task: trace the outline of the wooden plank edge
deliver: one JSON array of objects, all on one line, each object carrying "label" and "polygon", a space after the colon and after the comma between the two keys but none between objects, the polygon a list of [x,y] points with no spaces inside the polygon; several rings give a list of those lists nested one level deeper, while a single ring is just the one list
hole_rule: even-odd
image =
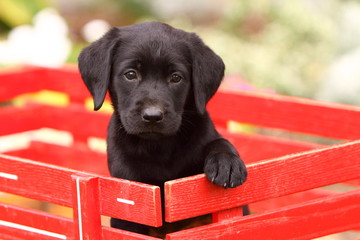
[{"label": "wooden plank edge", "polygon": [[[325,147],[325,145],[307,142],[276,137],[256,134],[247,134],[237,133],[239,134],[230,133],[225,130],[220,130],[219,133],[225,138],[231,142],[237,149],[241,156],[247,164],[261,160],[283,156],[289,154],[306,151],[323,147]],[[256,149],[262,149],[258,151],[253,151]]]},{"label": "wooden plank edge", "polygon": [[218,98],[222,95],[227,95],[236,97],[237,96],[247,97],[257,99],[270,100],[276,102],[291,103],[293,104],[313,107],[321,107],[328,108],[345,110],[350,111],[355,111],[360,112],[360,106],[340,103],[324,101],[301,97],[284,95],[275,93],[271,93],[263,92],[252,91],[240,90],[235,92],[231,91],[223,90],[219,90],[214,97]]},{"label": "wooden plank edge", "polygon": [[[171,181],[165,182],[165,221],[172,222],[200,215],[232,208],[267,199],[286,195],[353,179],[360,177],[360,159],[357,157],[360,153],[360,140],[358,140],[327,147],[290,155],[251,164],[247,166],[249,174],[247,182],[241,186],[233,189],[224,189],[209,182],[203,174]],[[191,192],[196,192],[195,196],[191,197]],[[312,161],[316,158],[316,162]],[[276,173],[276,177],[272,174]],[[178,200],[182,198],[180,202]]]},{"label": "wooden plank edge", "polygon": [[[112,217],[119,218],[118,214],[121,212],[132,212],[132,214],[128,214],[121,219],[140,223],[154,227],[158,227],[162,226],[162,209],[160,188],[157,186],[135,182],[127,180],[110,177],[101,177],[99,180],[100,194],[101,196],[100,200],[101,214]],[[116,189],[113,185],[115,181],[129,184],[126,185],[122,185]],[[126,191],[130,189],[133,191]],[[107,199],[104,199],[105,195]]]},{"label": "wooden plank edge", "polygon": [[[210,115],[221,117],[225,120],[232,120],[267,127],[286,130],[331,138],[354,140],[358,139],[360,135],[359,128],[360,110],[359,106],[332,103],[323,102],[315,100],[272,94],[246,92],[232,93],[226,93],[218,92],[214,98],[208,103]],[[241,105],[241,107],[234,107],[234,102]]]},{"label": "wooden plank edge", "polygon": [[319,188],[315,189],[313,189],[306,191],[292,194],[283,196],[281,197],[268,199],[250,204],[250,208],[251,212],[258,213],[268,211],[271,209],[275,209],[297,204],[304,202],[312,201],[313,200],[322,198],[332,196],[339,193],[339,192],[332,191]]},{"label": "wooden plank edge", "polygon": [[[140,223],[157,227],[162,225],[162,221],[160,187],[131,181],[122,179],[97,175],[61,167],[54,165],[42,163],[27,159],[0,154],[0,159],[8,163],[4,169],[0,168],[1,175],[0,180],[5,183],[0,188],[1,190],[6,192],[20,195],[34,199],[71,207],[75,204],[71,196],[73,195],[71,184],[71,176],[82,176],[98,178],[99,182],[100,214],[103,215],[115,217],[120,217],[115,210],[124,207],[115,197],[116,193],[114,190],[107,187],[109,183],[113,186],[119,186],[129,190],[128,194],[132,193],[135,189],[144,193],[149,201],[145,203],[151,211],[147,213],[153,216],[147,219],[150,221]],[[42,172],[52,172],[56,171],[57,174],[61,174],[61,179],[68,179],[69,185],[61,188],[61,194],[60,196],[53,188],[53,191],[43,191],[35,192],[19,187],[19,181],[26,181],[26,176],[17,172],[5,171],[12,163],[14,163],[14,167],[18,165],[31,167],[31,168],[42,169]],[[143,219],[143,215],[134,216],[130,219],[134,221]],[[116,207],[109,209],[107,203],[113,204],[117,204]],[[44,180],[40,178],[37,181],[44,185]],[[139,205],[135,206],[138,210],[145,205]],[[53,181],[59,181],[59,179],[55,179],[55,176],[51,176]],[[58,188],[64,185],[57,184]],[[61,196],[60,200],[56,197]],[[54,186],[51,184],[50,189]],[[55,196],[53,192],[56,192]],[[104,182],[108,184],[103,184]]]},{"label": "wooden plank edge", "polygon": [[360,190],[353,191],[308,202],[303,204],[299,204],[292,206],[261,214],[256,214],[244,217],[236,217],[223,222],[211,224],[191,229],[168,234],[166,240],[186,240],[190,239],[194,240],[229,239],[274,239],[279,240],[284,239],[310,239],[331,234],[354,229],[360,226],[360,222],[358,218],[360,215],[360,207],[358,204],[360,201]]},{"label": "wooden plank edge", "polygon": [[2,228],[1,232],[15,233],[22,232],[18,235],[25,237],[31,235],[31,236],[35,235],[40,238],[53,239],[65,239],[69,238],[74,235],[73,220],[71,219],[55,215],[37,210],[31,209],[15,206],[10,204],[0,203],[0,229]]},{"label": "wooden plank edge", "polygon": [[103,226],[102,229],[102,239],[107,240],[113,239],[120,240],[160,240],[160,238],[157,238],[149,236],[131,232],[119,229]]}]

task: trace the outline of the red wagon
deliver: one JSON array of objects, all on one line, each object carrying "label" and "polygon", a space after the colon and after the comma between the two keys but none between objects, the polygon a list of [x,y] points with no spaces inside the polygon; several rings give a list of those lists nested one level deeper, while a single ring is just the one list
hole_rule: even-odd
[{"label": "red wagon", "polygon": [[[208,182],[203,174],[171,181],[165,183],[165,207],[162,209],[159,187],[109,177],[107,172],[106,155],[89,147],[89,138],[104,139],[110,114],[89,111],[83,104],[89,97],[76,68],[51,69],[29,67],[0,73],[0,136],[7,136],[45,128],[52,129],[68,134],[70,141],[63,145],[36,140],[15,148],[3,150],[0,156],[0,191],[73,208],[73,218],[62,217],[42,211],[0,202],[0,239],[159,239],[116,229],[101,225],[101,216],[110,216],[157,227],[162,225],[162,210],[166,214],[165,221],[172,222],[209,213],[213,213],[213,223],[168,234],[166,240],[211,239],[308,239],[349,230],[360,230],[360,107],[347,105],[325,103],[312,100],[268,94],[247,92],[232,93],[218,92],[208,105],[208,109],[219,131],[235,145],[247,164],[249,173],[248,180],[244,185],[234,189],[223,189]],[[66,105],[56,106],[30,101],[18,105],[14,99],[21,94],[38,92],[44,90],[66,93]],[[252,130],[242,133],[229,131],[229,121],[249,124]],[[243,217],[239,207],[248,203],[253,214]],[[291,132],[309,141],[286,138]],[[270,129],[276,129],[277,137],[266,134]],[[312,142],[315,136],[320,137],[322,144]],[[332,185],[331,189],[322,187]]]}]

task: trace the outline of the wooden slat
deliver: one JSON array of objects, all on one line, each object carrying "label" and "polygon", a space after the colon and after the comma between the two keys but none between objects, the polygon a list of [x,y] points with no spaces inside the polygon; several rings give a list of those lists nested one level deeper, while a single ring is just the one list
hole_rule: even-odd
[{"label": "wooden slat", "polygon": [[310,239],[343,231],[354,229],[360,226],[359,215],[360,217],[360,209],[359,205],[360,199],[360,190],[325,198],[286,208],[262,214],[256,214],[245,217],[234,218],[228,221],[208,225],[167,235],[167,240],[186,240],[190,239],[195,240],[203,240],[220,239],[224,240],[243,239],[272,239],[276,240],[299,239]]},{"label": "wooden slat", "polygon": [[35,107],[38,113],[43,118],[40,120],[33,120],[35,121],[39,121],[43,127],[53,128],[59,130],[68,131],[72,133],[75,138],[84,140],[91,136],[103,138],[106,138],[106,132],[108,123],[110,118],[109,114],[100,113],[86,110],[78,105],[70,105],[65,108],[41,105],[34,103],[30,103],[26,107],[31,109],[31,105]]},{"label": "wooden slat", "polygon": [[[99,186],[100,214],[137,222],[153,226],[159,226],[162,224],[161,213],[161,208],[160,191],[159,187],[113,178],[84,173],[73,170],[50,165],[0,154],[0,191],[16,194],[31,198],[71,207],[73,206],[72,189],[72,176],[82,174],[86,176],[99,178]],[[119,198],[134,201],[134,204],[127,204],[117,200]],[[141,193],[140,198],[136,196]]]},{"label": "wooden slat", "polygon": [[[237,93],[230,93],[218,92],[208,105],[208,109],[213,115],[226,121],[233,120],[266,126],[285,129],[329,137],[344,139],[357,139],[360,135],[359,118],[360,120],[360,107],[337,104],[330,104],[317,101],[299,98],[283,96],[272,94],[243,92]],[[77,70],[73,69],[38,69],[37,68],[13,73],[2,73],[0,76],[0,85],[2,85],[2,91],[0,95],[5,98],[13,97],[21,93],[44,89],[66,92],[74,99],[80,98],[85,99],[84,93],[88,98],[89,96]],[[18,88],[21,84],[22,88]]]},{"label": "wooden slat", "polygon": [[[32,239],[47,240],[52,239],[56,240],[61,239],[65,239],[69,240],[74,239],[78,239],[74,231],[74,225],[79,223],[74,223],[72,219],[56,216],[45,212],[18,207],[8,204],[0,203],[0,239]],[[157,238],[151,237],[126,231],[121,230],[108,227],[102,227],[99,225],[101,228],[101,235],[104,240],[112,239],[135,240],[160,240]]]},{"label": "wooden slat", "polygon": [[42,107],[41,110],[45,117],[44,124],[46,127],[58,129],[59,130],[70,131],[73,135],[75,139],[86,139],[90,136],[92,136],[106,139],[107,128],[110,118],[110,115],[108,114],[98,112],[88,111],[82,108],[77,105],[70,105],[65,109],[53,107]]},{"label": "wooden slat", "polygon": [[70,101],[80,103],[84,103],[84,100],[91,97],[91,96],[84,83],[81,78],[80,74],[76,65],[72,65],[74,66],[69,66],[65,68],[59,69],[47,69],[46,73],[44,77],[47,81],[46,87],[44,89],[67,93],[66,94],[70,96]]},{"label": "wooden slat", "polygon": [[105,240],[110,240],[114,239],[119,240],[161,240],[158,238],[152,237],[143,235],[122,230],[108,227],[103,227],[102,232],[102,239]]},{"label": "wooden slat", "polygon": [[298,204],[309,201],[317,199],[331,196],[335,196],[337,192],[321,189],[313,189],[306,191],[275,198],[268,199],[250,204],[250,208],[252,212],[257,213],[280,208],[285,207],[291,205]]},{"label": "wooden slat", "polygon": [[[4,174],[0,178],[0,191],[12,193],[35,199],[71,207],[72,206],[71,175],[74,171],[67,169],[23,159],[7,156],[0,153],[0,172]],[[5,177],[9,174],[10,177]]]},{"label": "wooden slat", "polygon": [[68,147],[36,141],[32,141],[29,147],[24,149],[15,150],[7,152],[5,154],[18,157],[25,158],[36,159],[37,162],[47,163],[62,167],[70,168],[76,170],[88,172],[102,175],[109,176],[109,173],[107,165],[107,158],[105,153],[101,153],[92,151],[84,144],[79,143]]},{"label": "wooden slat", "polygon": [[[233,93],[218,92],[208,105],[209,112],[218,118],[222,118],[225,121],[232,120],[270,127],[279,128],[318,135],[326,137],[345,139],[357,139],[360,135],[360,107],[338,104],[333,104],[300,98],[282,96],[273,94],[245,92]],[[1,73],[0,76],[1,93],[2,99],[8,99],[21,93],[45,89],[66,92],[74,99],[83,99],[90,96],[85,87],[76,68],[65,69],[57,69],[31,68],[9,73]]]},{"label": "wooden slat", "polygon": [[[9,107],[0,113],[0,121],[4,129],[0,129],[0,132],[11,133],[19,132],[43,127],[47,127],[71,132],[78,140],[86,141],[87,137],[93,136],[105,138],[106,134],[106,130],[110,116],[106,114],[90,112],[80,107],[73,105],[65,108],[34,104],[30,104],[25,108]],[[273,137],[250,134],[232,134],[220,129],[220,133],[232,142],[241,154],[242,158],[248,163],[268,158],[278,157],[283,155],[307,150],[322,147],[318,144],[308,143],[286,139],[282,139]],[[32,123],[28,128],[25,123]],[[19,118],[18,122],[13,120]],[[86,121],[86,127],[83,126]],[[36,115],[32,114],[36,111]]]},{"label": "wooden slat", "polygon": [[[174,221],[202,214],[226,209],[270,198],[284,195],[359,177],[360,164],[358,157],[360,152],[359,141],[347,143],[266,161],[249,165],[249,181],[242,187],[226,190],[208,183],[203,175],[173,181],[166,183],[166,217],[168,221]],[[158,187],[117,179],[103,177],[92,174],[80,173],[73,170],[0,155],[0,190],[14,193],[67,206],[73,206],[72,176],[82,174],[94,179],[93,192],[98,188],[99,214],[117,217],[154,226],[161,226],[160,191]],[[276,95],[243,92],[239,94],[227,94],[219,92],[209,104],[209,111],[225,126],[226,121],[233,120],[272,128],[276,128],[340,139],[358,139],[360,135],[360,107],[325,103],[315,101]],[[76,140],[86,141],[89,136],[93,136],[105,138],[109,114],[100,115],[85,110],[82,106],[70,105],[65,108],[47,107],[29,103],[25,109],[14,107],[0,108],[0,134],[6,134],[47,127],[72,132]],[[8,100],[19,94],[37,91],[45,89],[66,92],[75,103],[82,103],[89,95],[76,69],[59,69],[27,68],[13,73],[0,73],[0,101]],[[240,135],[230,135],[224,133],[235,145],[247,163],[320,147],[320,145],[280,140],[276,138]],[[249,224],[249,231],[262,229],[263,233],[268,229],[280,232],[275,223],[280,218],[280,223],[291,229],[301,223],[297,220],[282,221],[282,214],[293,214],[293,209],[284,209],[276,215],[268,215],[264,222],[238,222],[230,227],[226,224],[226,232],[236,239],[237,235],[231,235],[232,230],[243,233],[241,226]],[[107,238],[126,239],[150,239],[144,236],[110,228],[102,227],[102,236]],[[340,206],[349,207],[345,214],[349,218],[347,224],[351,221],[354,212],[359,215],[358,210],[351,212],[353,201],[359,202],[358,193],[355,198],[351,195],[346,201],[342,198],[334,198]],[[296,211],[312,209],[327,205],[327,201],[297,207]],[[187,232],[171,234],[169,239],[175,239],[179,236],[184,237]],[[64,155],[69,149],[64,148],[64,154],[57,159],[70,159],[69,155]],[[70,160],[79,161],[75,154],[82,154],[75,151]],[[315,225],[321,214],[317,214],[311,224]],[[326,231],[334,231],[334,227],[328,223]],[[8,236],[12,233],[0,231],[0,236]],[[30,239],[41,239],[41,236],[34,236]],[[204,235],[203,228],[193,230],[199,231]],[[324,215],[331,215],[325,208]],[[224,226],[219,223],[220,229],[224,230]],[[61,150],[53,148],[54,153]],[[334,222],[342,220],[337,217]],[[33,150],[34,157],[38,154]]]},{"label": "wooden slat", "polygon": [[32,67],[27,68],[18,68],[10,71],[0,71],[0,86],[1,84],[0,93],[0,101],[7,101],[21,94],[39,91],[43,89],[42,81],[44,73],[46,70],[42,68]]},{"label": "wooden slat", "polygon": [[3,101],[10,100],[18,95],[26,93],[37,92],[41,90],[51,90],[65,93],[69,95],[71,100],[75,102],[83,103],[85,99],[90,97],[90,94],[87,90],[75,65],[71,67],[67,67],[60,69],[54,69],[35,67],[26,67],[10,71],[0,72],[0,85],[2,86],[0,90],[0,102]]},{"label": "wooden slat", "polygon": [[328,103],[307,99],[270,94],[246,92],[236,93],[230,93],[218,92],[208,104],[209,112],[213,115],[226,121],[231,120],[267,127],[276,128],[333,138],[354,140],[360,138],[360,107],[333,103]]},{"label": "wooden slat", "polygon": [[42,126],[40,121],[35,121],[35,117],[39,117],[39,115],[33,113],[39,109],[39,107],[35,108],[26,109],[13,106],[9,106],[5,107],[1,107],[0,112],[0,136],[32,130],[41,128]]},{"label": "wooden slat", "polygon": [[74,233],[73,229],[73,221],[70,219],[35,210],[27,209],[19,207],[13,206],[9,204],[0,203],[0,237],[1,239],[3,234],[10,235],[21,238],[30,239],[75,239],[72,237]]},{"label": "wooden slat", "polygon": [[[85,171],[98,174],[108,175],[106,154],[92,151],[88,149],[85,145],[80,143],[67,147],[36,141],[33,141],[28,148],[6,152],[7,155],[33,159],[42,162],[70,168],[76,170]],[[263,137],[256,135],[232,135],[224,135],[227,139],[231,141],[241,154],[241,156],[247,164],[264,159],[279,157],[284,155],[321,147],[322,145],[298,142],[293,141],[267,137]],[[77,159],[77,161],[73,161],[73,159]]]},{"label": "wooden slat", "polygon": [[160,188],[156,186],[133,182],[126,180],[107,177],[102,177],[99,179],[100,191],[100,203],[101,213],[107,216],[114,217],[158,227],[162,225],[161,199],[160,194]]},{"label": "wooden slat", "polygon": [[261,160],[272,158],[280,157],[285,155],[319,148],[324,147],[324,145],[293,140],[261,135],[255,134],[232,134],[220,129],[219,131],[222,136],[230,141],[235,147],[238,151],[241,157],[247,164]]},{"label": "wooden slat", "polygon": [[360,153],[360,140],[342,144],[325,148],[292,155],[248,165],[248,181],[243,185],[233,189],[224,189],[210,183],[203,174],[178,180],[170,181],[165,184],[165,220],[171,222],[195,216],[227,209],[270,198],[277,197],[339,182],[355,179],[360,177],[360,158],[358,157]]},{"label": "wooden slat", "polygon": [[100,180],[96,177],[83,176],[79,174],[80,175],[72,175],[73,189],[73,203],[77,203],[73,207],[73,218],[75,223],[75,234],[79,240],[86,239],[90,240],[93,239],[101,239],[102,232],[101,225],[100,203],[98,181]]},{"label": "wooden slat", "polygon": [[4,135],[46,127],[71,132],[75,138],[84,141],[91,136],[102,138],[106,138],[107,126],[110,118],[109,114],[88,111],[81,106],[73,104],[65,108],[50,106],[34,103],[30,103],[23,107],[9,106],[0,109],[0,134]]},{"label": "wooden slat", "polygon": [[354,186],[356,186],[360,187],[360,179],[356,179],[358,180],[355,180],[347,182],[347,184]]}]

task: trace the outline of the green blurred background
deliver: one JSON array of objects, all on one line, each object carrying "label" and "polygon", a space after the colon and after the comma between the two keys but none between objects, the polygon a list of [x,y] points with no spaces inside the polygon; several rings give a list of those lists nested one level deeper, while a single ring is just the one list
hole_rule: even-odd
[{"label": "green blurred background", "polygon": [[236,79],[231,83],[236,87],[236,81],[248,83],[258,89],[268,89],[277,93],[360,105],[360,0],[215,0],[211,1],[203,0],[152,0],[30,0],[0,0],[0,66],[27,64],[55,67],[61,66],[64,62],[75,63],[81,48],[100,36],[110,26],[121,26],[149,20],[159,20],[185,30],[197,32],[210,47],[222,57],[227,67],[226,73]]}]

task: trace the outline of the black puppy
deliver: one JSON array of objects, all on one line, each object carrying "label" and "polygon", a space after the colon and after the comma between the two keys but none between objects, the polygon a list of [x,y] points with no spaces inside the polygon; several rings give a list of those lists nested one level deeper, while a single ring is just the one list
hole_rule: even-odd
[{"label": "black puppy", "polygon": [[[108,90],[114,109],[108,130],[108,162],[111,176],[156,185],[163,187],[165,181],[197,174],[204,172],[211,182],[226,188],[239,186],[246,180],[247,171],[235,148],[218,134],[206,110],[206,104],[217,90],[224,75],[224,62],[195,34],[186,32],[159,22],[148,22],[125,27],[113,28],[100,39],[84,49],[79,56],[79,66],[82,78],[94,99],[94,109],[99,110]],[[148,227],[116,219],[112,219],[111,226],[141,233],[147,233]]]}]

